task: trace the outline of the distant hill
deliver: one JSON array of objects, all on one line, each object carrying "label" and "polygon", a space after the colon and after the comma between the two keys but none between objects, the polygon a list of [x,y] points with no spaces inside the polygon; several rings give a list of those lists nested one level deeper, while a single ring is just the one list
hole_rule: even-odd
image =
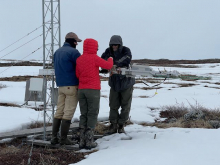
[{"label": "distant hill", "polygon": [[[132,63],[134,63],[142,65],[159,66],[168,66],[172,67],[176,66],[180,64],[197,64],[214,63],[220,63],[220,59],[208,59],[190,60],[178,60],[160,59],[153,60],[151,59],[135,59],[137,60],[132,60]],[[2,59],[2,62],[0,63],[0,67],[15,66],[43,66],[43,63],[39,62],[31,61],[13,61],[5,63]]]},{"label": "distant hill", "polygon": [[150,59],[140,59],[136,60],[132,60],[133,63],[145,65],[147,64],[148,65],[172,65],[177,64],[175,65],[180,64],[198,64],[213,63],[220,63],[220,59],[207,59],[191,60],[177,60],[161,59],[154,60]]}]

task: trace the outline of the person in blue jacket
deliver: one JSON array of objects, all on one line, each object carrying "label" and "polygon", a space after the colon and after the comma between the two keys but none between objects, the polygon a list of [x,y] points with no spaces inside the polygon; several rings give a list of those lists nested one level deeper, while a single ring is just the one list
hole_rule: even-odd
[{"label": "person in blue jacket", "polygon": [[[60,48],[54,53],[54,65],[55,71],[56,83],[59,88],[58,89],[58,99],[57,108],[56,112],[54,116],[52,131],[52,135],[51,144],[56,144],[60,143],[62,145],[71,145],[72,143],[67,137],[69,130],[72,118],[75,112],[75,110],[77,106],[78,101],[77,94],[78,86],[79,82],[76,76],[75,70],[76,68],[76,61],[77,59],[80,55],[79,51],[76,49],[77,43],[82,41],[75,33],[71,32],[66,35],[64,45]],[[59,130],[61,124],[61,138],[59,139],[57,135],[59,131]]]}]

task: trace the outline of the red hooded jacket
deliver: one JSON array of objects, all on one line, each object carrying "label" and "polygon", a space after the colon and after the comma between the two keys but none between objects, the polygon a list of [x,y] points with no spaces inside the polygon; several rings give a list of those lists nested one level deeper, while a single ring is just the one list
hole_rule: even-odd
[{"label": "red hooded jacket", "polygon": [[111,58],[110,57],[107,61],[103,59],[97,55],[98,46],[98,42],[96,40],[92,39],[87,39],[84,41],[83,48],[83,53],[78,59],[77,57],[76,66],[76,76],[77,76],[79,80],[79,84],[78,88],[81,89],[95,89],[100,90],[101,88],[101,84],[99,74],[99,67],[103,68],[104,69],[111,69],[113,65],[113,59]]}]

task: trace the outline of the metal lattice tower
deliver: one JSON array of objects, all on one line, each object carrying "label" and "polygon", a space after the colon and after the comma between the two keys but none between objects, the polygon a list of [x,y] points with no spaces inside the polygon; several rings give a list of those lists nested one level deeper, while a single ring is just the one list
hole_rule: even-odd
[{"label": "metal lattice tower", "polygon": [[[43,69],[53,69],[54,67],[53,55],[55,50],[61,47],[61,38],[60,17],[60,0],[42,0],[42,6],[43,26]],[[50,95],[52,110],[52,120],[54,116],[54,109],[55,105],[54,100],[54,75],[44,75],[44,86],[43,90],[44,102],[44,139],[45,141],[46,131],[46,108],[47,100],[46,102],[47,88],[47,82],[51,82],[51,95]]]}]

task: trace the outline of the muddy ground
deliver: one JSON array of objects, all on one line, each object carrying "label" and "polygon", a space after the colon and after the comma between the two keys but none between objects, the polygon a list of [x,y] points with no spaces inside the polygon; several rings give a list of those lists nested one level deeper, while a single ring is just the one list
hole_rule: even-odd
[{"label": "muddy ground", "polygon": [[26,81],[30,79],[31,78],[43,78],[43,76],[14,76],[12,77],[2,77],[1,76],[0,81],[12,81],[17,82]]},{"label": "muddy ground", "polygon": [[43,66],[43,63],[34,62],[26,61],[18,62],[14,61],[16,62],[4,63],[0,63],[0,67],[15,66]]},{"label": "muddy ground", "polygon": [[67,165],[71,163],[76,163],[84,159],[86,155],[90,154],[92,152],[83,153],[67,150],[60,148],[62,149],[50,149],[46,147],[34,147],[32,150],[32,147],[24,142],[22,138],[16,138],[9,143],[1,143],[0,146],[0,165],[25,165],[29,164],[34,165]]}]

